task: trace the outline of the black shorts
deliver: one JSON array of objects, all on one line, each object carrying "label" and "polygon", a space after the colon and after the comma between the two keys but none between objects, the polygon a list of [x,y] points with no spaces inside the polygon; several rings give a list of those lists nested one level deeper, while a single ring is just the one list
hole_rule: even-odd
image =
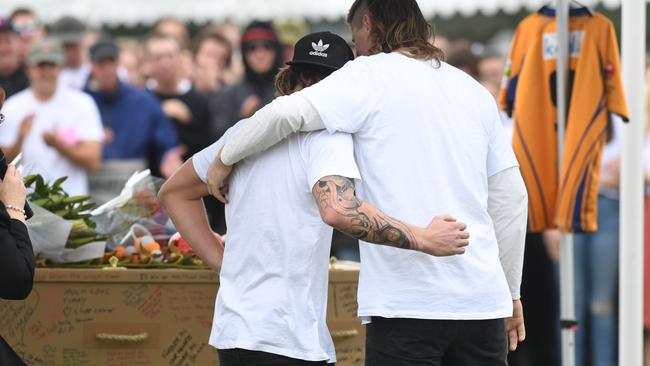
[{"label": "black shorts", "polygon": [[218,352],[220,366],[320,366],[320,365],[324,366],[328,365],[326,361],[307,361],[288,357],[266,352],[246,350],[244,349],[237,348],[233,349],[219,349]]},{"label": "black shorts", "polygon": [[487,320],[428,320],[372,317],[372,322],[366,326],[366,366],[507,366],[508,342],[503,319]]}]

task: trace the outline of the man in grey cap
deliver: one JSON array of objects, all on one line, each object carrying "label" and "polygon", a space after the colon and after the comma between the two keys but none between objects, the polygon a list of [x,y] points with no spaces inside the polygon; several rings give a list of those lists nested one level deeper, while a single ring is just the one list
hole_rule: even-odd
[{"label": "man in grey cap", "polygon": [[63,46],[64,52],[64,68],[60,76],[59,84],[79,90],[83,89],[89,78],[90,72],[90,64],[84,61],[84,51],[82,45],[87,29],[83,22],[71,16],[64,16],[51,26],[51,34],[60,40]]},{"label": "man in grey cap", "polygon": [[10,162],[18,153],[23,152],[23,162],[27,174],[36,173],[43,175],[49,181],[65,176],[69,178],[61,185],[70,195],[88,194],[88,181],[87,172],[97,170],[101,164],[101,143],[103,139],[103,132],[98,110],[92,98],[84,93],[68,88],[58,87],[58,79],[64,60],[63,51],[59,41],[50,37],[33,43],[27,58],[29,76],[32,86],[16,94],[7,100],[3,108],[6,118],[5,124],[0,125],[0,146]]}]

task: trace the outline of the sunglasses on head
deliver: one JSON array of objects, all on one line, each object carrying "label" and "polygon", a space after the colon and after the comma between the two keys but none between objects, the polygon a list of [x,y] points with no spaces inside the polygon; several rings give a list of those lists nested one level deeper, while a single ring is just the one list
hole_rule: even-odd
[{"label": "sunglasses on head", "polygon": [[272,50],[274,47],[272,43],[265,41],[257,41],[255,42],[251,42],[246,44],[244,50],[247,52],[251,52],[261,48],[261,49],[268,50]]}]

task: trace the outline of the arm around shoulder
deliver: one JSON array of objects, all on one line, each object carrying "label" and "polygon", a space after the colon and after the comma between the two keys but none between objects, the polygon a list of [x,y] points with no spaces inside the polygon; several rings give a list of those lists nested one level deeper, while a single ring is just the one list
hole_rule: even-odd
[{"label": "arm around shoulder", "polygon": [[312,131],[326,128],[325,127],[316,109],[306,98],[298,94],[279,97],[258,111],[252,117],[239,121],[237,132],[233,134],[224,146],[221,157],[222,162],[226,165],[231,165],[253,154],[263,151],[276,144],[293,133],[300,131]]}]

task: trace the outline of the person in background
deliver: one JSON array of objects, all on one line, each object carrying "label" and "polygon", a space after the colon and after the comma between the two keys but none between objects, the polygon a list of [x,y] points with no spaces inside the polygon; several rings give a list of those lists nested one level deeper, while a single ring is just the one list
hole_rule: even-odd
[{"label": "person in background", "polygon": [[[165,115],[173,121],[183,148],[180,152],[184,161],[207,146],[214,142],[214,134],[210,124],[210,116],[207,97],[193,88],[191,82],[183,78],[182,65],[182,57],[180,53],[180,46],[175,37],[153,34],[146,41],[145,46],[151,74],[155,87],[151,90],[160,102]],[[212,197],[207,197],[205,201],[211,225],[219,232],[225,232],[225,220],[222,205]],[[155,167],[155,163],[162,158],[154,154],[150,166]],[[163,173],[154,169],[157,176]]]},{"label": "person in background", "polygon": [[229,21],[227,21],[214,26],[215,31],[224,36],[229,42],[232,47],[232,61],[230,67],[225,72],[223,78],[224,82],[228,85],[233,85],[239,81],[244,75],[244,68],[242,59],[241,40],[241,29],[236,25]]},{"label": "person in background", "polygon": [[87,30],[86,26],[79,19],[69,16],[64,16],[51,26],[50,31],[51,35],[57,37],[63,45],[64,51],[64,67],[59,77],[59,81],[61,85],[78,90],[82,90],[85,86],[90,76],[90,64],[85,61],[85,51],[82,46]]},{"label": "person in background", "polygon": [[0,87],[4,88],[7,98],[16,93],[29,87],[29,80],[24,67],[21,62],[20,57],[20,40],[19,35],[15,30],[10,20],[0,18]]},{"label": "person in background", "polygon": [[273,22],[273,26],[275,29],[282,47],[283,61],[290,61],[293,57],[294,49],[294,45],[304,34],[308,33],[309,29],[307,24],[304,20],[292,19],[278,19]]},{"label": "person in background", "polygon": [[150,151],[154,151],[156,155],[162,157],[161,165],[154,168],[166,178],[182,164],[178,138],[174,125],[164,114],[157,99],[149,93],[120,81],[118,74],[118,61],[120,57],[120,51],[114,40],[104,39],[90,47],[90,57],[92,64],[90,81],[85,91],[93,97],[100,112],[104,129],[103,164],[101,170],[90,175],[90,188],[96,202],[102,203],[117,195],[133,172],[147,168]]},{"label": "person in background", "polygon": [[183,78],[191,78],[193,68],[192,59],[190,51],[190,34],[186,24],[177,18],[173,17],[162,17],[152,26],[151,34],[158,34],[172,37],[176,39],[179,45],[180,51],[182,72]]},{"label": "person in background", "polygon": [[194,70],[193,71],[193,85],[197,90],[209,95],[215,95],[220,92],[227,82],[223,79],[225,71],[231,66],[232,58],[232,47],[228,40],[221,34],[209,28],[207,28],[197,36],[193,49]]},{"label": "person in background", "polygon": [[217,138],[222,136],[225,131],[240,119],[248,117],[275,98],[274,78],[282,62],[282,50],[276,33],[270,23],[254,21],[243,32],[241,44],[245,69],[245,75],[243,80],[233,86],[226,89],[218,97],[211,100],[210,106],[212,117],[212,125]]},{"label": "person in background", "polygon": [[103,139],[103,132],[99,113],[93,99],[85,93],[67,88],[57,88],[57,82],[63,63],[63,49],[56,39],[46,38],[33,44],[28,59],[28,73],[31,83],[31,87],[16,94],[7,100],[5,107],[6,122],[0,126],[0,145],[10,162],[22,151],[22,162],[26,172],[43,175],[47,180],[53,180],[65,176],[69,177],[61,186],[71,195],[88,194],[88,172],[99,169],[101,165],[101,143]]},{"label": "person in background", "polygon": [[508,355],[508,366],[560,366],[560,332],[558,320],[559,316],[559,295],[557,277],[557,264],[559,260],[559,253],[560,233],[556,230],[549,230],[542,233],[527,233],[525,241],[524,263],[522,275],[521,294],[523,307],[527,309],[526,326],[527,335],[526,340],[516,350]]},{"label": "person in background", "polygon": [[[23,209],[26,199],[26,190],[20,172],[11,164],[7,169],[4,177],[0,177],[0,243],[3,249],[3,254],[0,258],[0,283],[0,299],[13,300],[21,300],[26,298],[32,290],[35,268],[35,260],[30,239],[25,224],[25,214]],[[0,365],[26,365],[0,335]],[[5,94],[4,90],[0,86],[0,110],[2,110]],[[0,150],[0,160],[5,159],[4,154]],[[0,124],[3,119],[0,113]]]},{"label": "person in background", "polygon": [[497,98],[502,80],[505,67],[505,57],[496,53],[489,51],[479,59],[477,67],[478,75],[478,80],[495,98]]},{"label": "person in background", "polygon": [[144,53],[143,45],[139,42],[130,40],[122,40],[118,43],[120,51],[119,67],[125,71],[125,76],[124,81],[133,86],[144,88],[146,79],[146,73],[143,69]]},{"label": "person in background", "polygon": [[455,67],[465,72],[475,79],[479,79],[478,59],[471,49],[471,46],[467,45],[467,47],[463,41],[458,41],[459,46],[455,47],[448,53],[446,58],[446,62]]},{"label": "person in background", "polygon": [[214,141],[211,131],[207,97],[194,89],[190,81],[183,78],[181,67],[182,61],[179,53],[180,47],[176,39],[169,36],[153,34],[145,42],[146,53],[151,69],[151,76],[156,86],[150,89],[160,100],[164,113],[173,121],[178,131],[180,142],[187,148],[187,152],[184,156],[185,159],[200,151]]},{"label": "person in background", "polygon": [[177,18],[169,16],[158,19],[155,23],[152,28],[151,33],[159,34],[173,37],[177,40],[181,49],[185,50],[189,49],[190,45],[190,34],[188,29],[185,23]]},{"label": "person in background", "polygon": [[434,44],[433,45],[441,50],[445,56],[448,55],[452,48],[452,43],[449,38],[441,34],[436,34],[435,37],[430,38],[430,43]]},{"label": "person in background", "polygon": [[46,36],[46,30],[36,15],[31,9],[25,8],[17,8],[10,14],[10,20],[16,31],[20,36],[20,43],[19,54],[21,65],[26,63],[28,54],[32,44]]},{"label": "person in background", "polygon": [[580,325],[576,334],[576,366],[608,366],[615,365],[617,360],[618,338],[617,324],[619,256],[619,200],[620,168],[620,147],[623,121],[618,116],[612,115],[611,119],[608,142],[603,152],[598,201],[598,230],[592,233],[574,233],[575,288],[576,292],[575,303],[577,320]]},{"label": "person in background", "polygon": [[[236,84],[224,89],[220,94],[210,97],[209,104],[212,132],[217,138],[222,137],[226,130],[239,120],[247,117],[274,99],[276,90],[274,83],[275,76],[283,60],[282,48],[280,44],[276,33],[271,24],[267,22],[253,21],[244,31],[241,40],[241,46],[245,71],[244,78]],[[222,202],[212,201],[214,197],[209,197],[216,217],[223,217],[224,208]]]},{"label": "person in background", "polygon": [[[520,344],[516,351],[508,353],[508,365],[513,366],[559,366],[559,352],[558,297],[555,268],[559,257],[559,231],[549,231],[545,233],[527,233],[525,238],[524,261],[521,286],[521,300],[523,308],[527,309],[526,326],[527,334],[526,341]],[[489,53],[479,63],[479,82],[496,98],[496,93],[505,67],[499,65],[504,65],[504,59]],[[512,121],[505,111],[499,110],[500,116],[509,145],[512,141],[513,129]],[[497,88],[494,90],[495,82]]]}]

